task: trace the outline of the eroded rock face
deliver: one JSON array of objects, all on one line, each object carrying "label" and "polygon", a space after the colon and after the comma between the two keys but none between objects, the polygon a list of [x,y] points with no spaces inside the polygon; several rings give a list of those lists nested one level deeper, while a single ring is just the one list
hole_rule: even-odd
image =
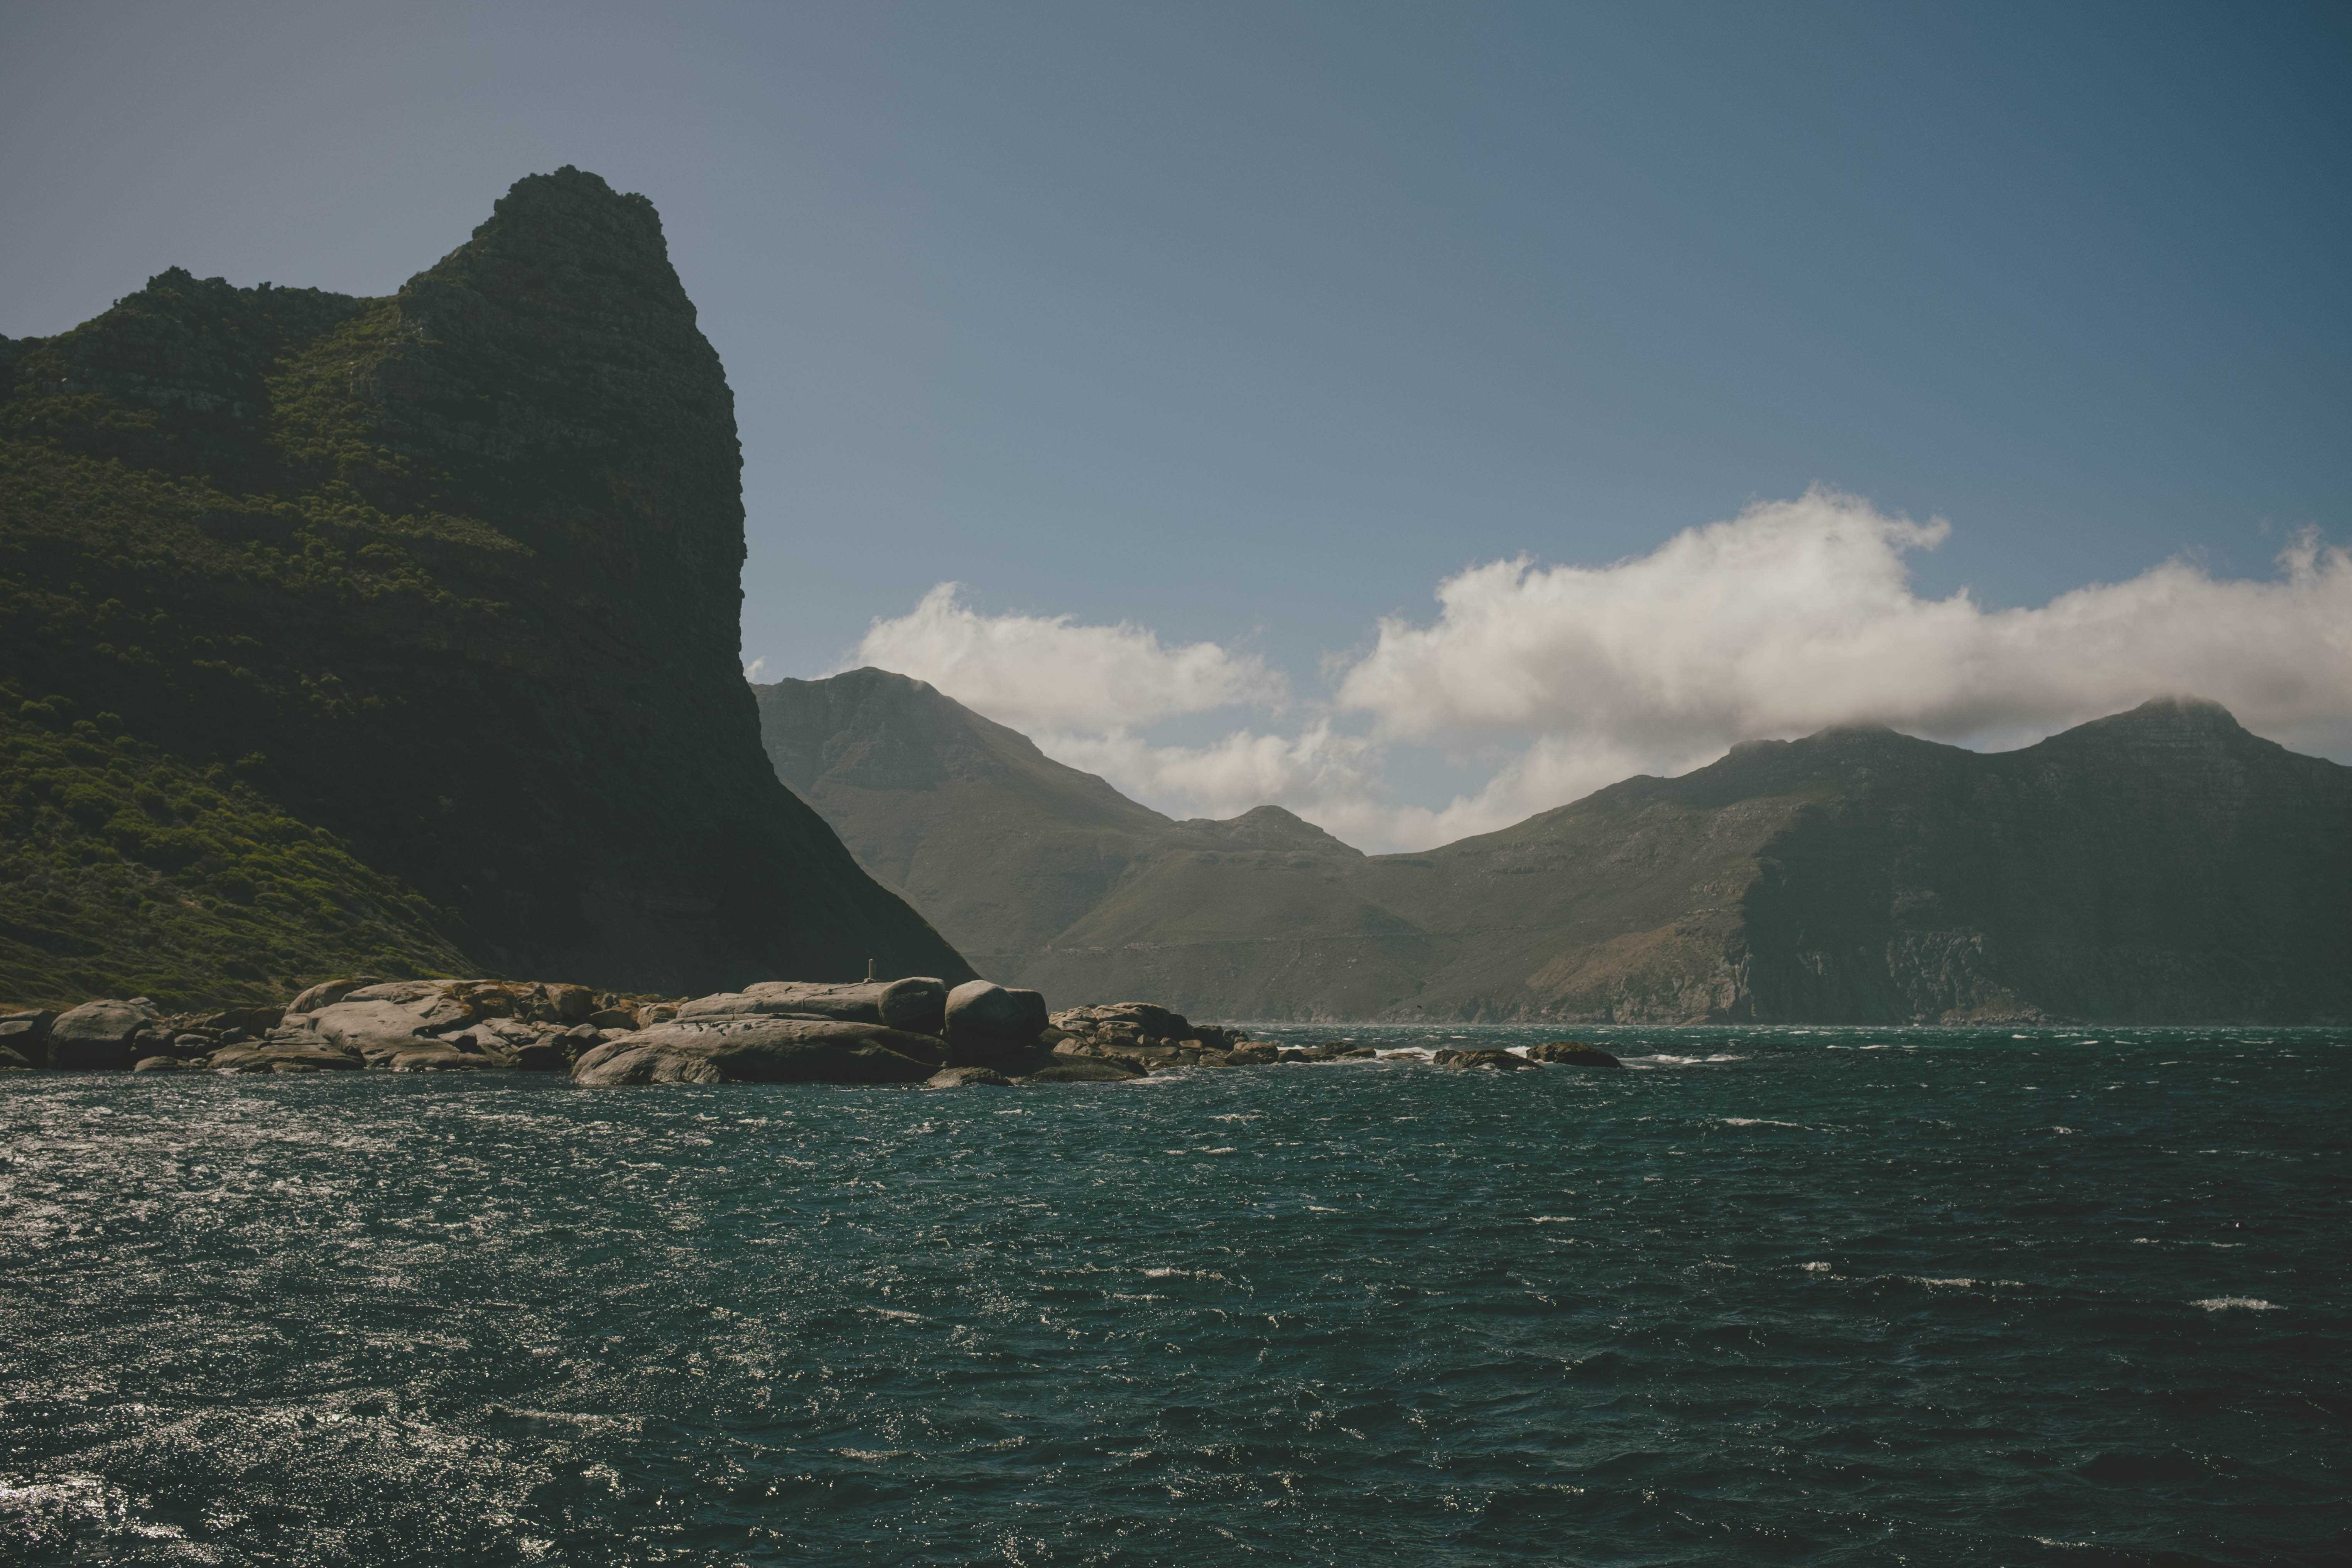
[{"label": "eroded rock face", "polygon": [[827,1019],[739,1017],[677,1021],[606,1041],[583,1055],[572,1069],[573,1081],[584,1085],[744,1082],[767,1083],[908,1084],[925,1082],[944,1066],[944,1049],[937,1039],[877,1025]]}]

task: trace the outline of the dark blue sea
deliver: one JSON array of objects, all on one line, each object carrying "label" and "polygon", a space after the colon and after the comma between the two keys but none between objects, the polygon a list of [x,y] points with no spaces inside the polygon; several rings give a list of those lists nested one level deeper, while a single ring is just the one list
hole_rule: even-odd
[{"label": "dark blue sea", "polygon": [[[1633,1070],[1455,1074],[1407,1059],[1193,1073],[1127,1084],[947,1091],[751,1086],[584,1089],[536,1075],[12,1076],[0,1081],[0,1557],[9,1563],[562,1564],[2312,1564],[2352,1562],[2352,1032],[1590,1029]],[[1557,1031],[1275,1030],[1295,1042],[1524,1044]]]}]

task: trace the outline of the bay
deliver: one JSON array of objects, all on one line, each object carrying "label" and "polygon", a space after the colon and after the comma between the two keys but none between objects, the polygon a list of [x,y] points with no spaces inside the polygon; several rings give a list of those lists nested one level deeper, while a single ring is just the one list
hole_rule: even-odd
[{"label": "bay", "polygon": [[[945,1091],[739,1086],[588,1090],[531,1075],[12,1075],[0,1089],[0,1559],[32,1563],[2313,1563],[2344,1560],[2352,1326],[2347,1210],[2352,1031],[1576,1029],[1628,1059],[1626,1072],[1449,1073],[1415,1057],[1171,1075],[1125,1084]],[[1344,1037],[1387,1050],[1532,1044],[1559,1029],[1261,1028],[1295,1044]]]}]

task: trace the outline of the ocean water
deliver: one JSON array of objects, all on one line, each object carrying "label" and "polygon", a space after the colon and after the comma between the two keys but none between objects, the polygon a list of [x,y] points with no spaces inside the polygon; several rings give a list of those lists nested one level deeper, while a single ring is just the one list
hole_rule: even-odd
[{"label": "ocean water", "polygon": [[[2066,1564],[2337,1563],[2352,1559],[2351,1032],[1585,1030],[1634,1064],[1626,1073],[1452,1074],[1405,1058],[1003,1091],[751,1087],[583,1089],[537,1076],[15,1076],[0,1082],[0,1554],[7,1563]],[[1366,1045],[1527,1044],[1547,1031],[1357,1029]]]}]

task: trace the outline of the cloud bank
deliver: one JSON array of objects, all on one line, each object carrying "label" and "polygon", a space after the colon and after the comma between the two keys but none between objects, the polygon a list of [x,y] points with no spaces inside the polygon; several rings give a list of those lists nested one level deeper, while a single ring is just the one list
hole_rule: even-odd
[{"label": "cloud bank", "polygon": [[[2035,608],[1986,609],[1964,592],[1933,600],[1913,591],[1910,559],[1948,538],[1949,524],[1893,517],[1853,497],[1818,490],[1677,534],[1649,553],[1602,566],[1538,566],[1526,557],[1474,566],[1439,584],[1433,621],[1382,620],[1370,651],[1339,663],[1328,697],[1301,708],[1288,733],[1272,727],[1289,698],[1281,675],[1212,642],[1169,647],[1147,628],[973,612],[950,584],[933,588],[908,616],[874,623],[857,658],[920,678],[990,716],[1031,732],[1050,753],[1172,814],[1225,816],[1273,800],[1365,848],[1418,847],[1505,826],[1634,773],[1685,772],[1743,739],[1795,736],[1841,723],[1874,722],[1957,743],[2014,745],[2165,693],[2196,694],[2223,702],[2251,729],[2306,752],[2352,752],[2352,554],[2307,531],[2287,545],[2267,580],[2216,579],[2192,560],[2171,559],[2124,582],[2081,586]],[[1483,764],[1486,784],[1438,807],[1395,800],[1383,782],[1412,747]],[[1154,743],[1146,731],[1159,720],[1229,709],[1258,710],[1217,742],[1192,747]]]},{"label": "cloud bank", "polygon": [[1081,625],[1071,616],[982,616],[961,603],[961,584],[945,582],[932,588],[906,617],[875,621],[859,646],[857,661],[923,679],[985,715],[1021,730],[1103,733],[1233,705],[1278,706],[1286,695],[1286,683],[1254,656],[1234,655],[1211,641],[1169,647],[1153,632],[1130,625]]}]

